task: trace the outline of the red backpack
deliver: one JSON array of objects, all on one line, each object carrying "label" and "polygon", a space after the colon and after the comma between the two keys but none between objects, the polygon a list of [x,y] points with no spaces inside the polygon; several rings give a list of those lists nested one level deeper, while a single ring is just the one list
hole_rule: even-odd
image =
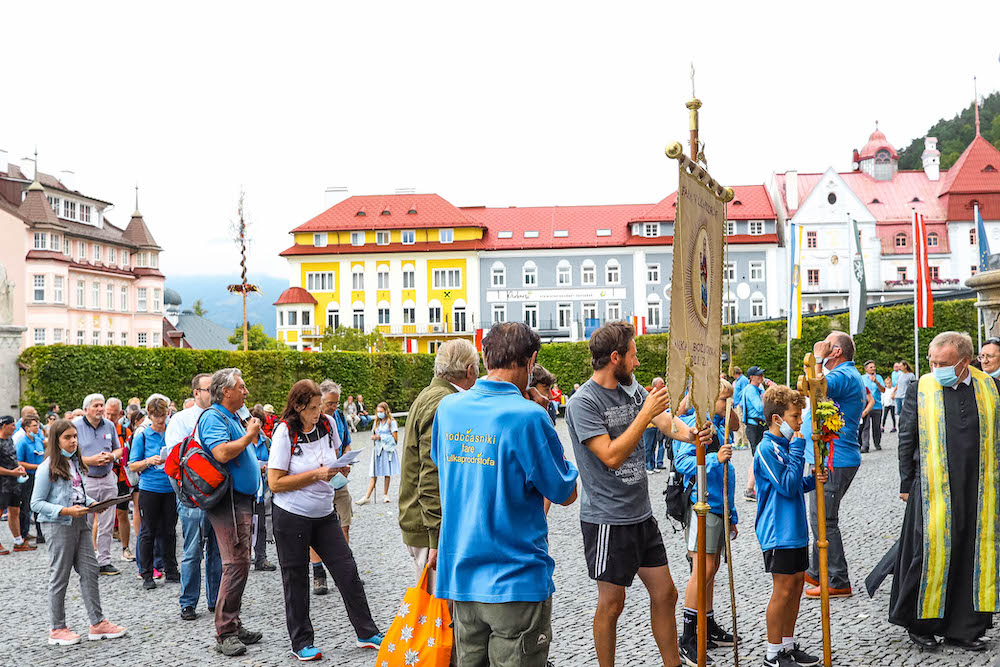
[{"label": "red backpack", "polygon": [[183,505],[209,511],[231,492],[232,486],[231,476],[226,466],[216,460],[209,449],[202,446],[197,440],[197,430],[201,415],[199,415],[192,433],[171,450],[164,465],[164,470],[178,498]]}]

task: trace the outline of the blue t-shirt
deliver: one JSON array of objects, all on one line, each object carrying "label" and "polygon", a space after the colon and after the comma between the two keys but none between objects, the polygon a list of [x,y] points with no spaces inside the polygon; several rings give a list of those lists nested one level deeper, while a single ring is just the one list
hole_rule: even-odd
[{"label": "blue t-shirt", "polygon": [[901,371],[897,370],[893,370],[890,375],[893,386],[896,386],[897,382],[897,379],[901,372]]},{"label": "blue t-shirt", "polygon": [[885,382],[883,376],[875,375],[873,379],[866,373],[861,375],[863,384],[871,393],[874,399],[873,410],[880,410],[883,408],[882,399],[882,390],[879,390],[876,381],[885,387]]},{"label": "blue t-shirt", "polygon": [[748,383],[744,389],[739,406],[742,412],[742,419],[745,424],[756,424],[758,420],[763,421],[763,408],[762,397],[764,393],[764,389],[763,385],[757,386]]},{"label": "blue t-shirt", "polygon": [[444,397],[437,410],[432,433],[431,457],[438,468],[442,512],[435,596],[442,599],[491,603],[545,601],[555,590],[552,578],[555,563],[548,553],[548,527],[542,499],[563,503],[574,491],[579,471],[564,457],[564,450],[546,410],[523,396],[512,383],[479,379],[469,391]]},{"label": "blue t-shirt", "polygon": [[746,387],[749,383],[749,379],[745,374],[741,374],[739,378],[733,383],[734,390],[733,403],[737,407],[740,403],[743,392]]},{"label": "blue t-shirt", "polygon": [[[44,437],[40,431],[34,435],[29,435],[23,430],[14,435],[13,439],[16,450],[16,457],[19,462],[37,465],[41,463],[45,457],[45,446]],[[27,474],[33,478],[35,474],[35,470],[27,470]]]},{"label": "blue t-shirt", "polygon": [[[722,494],[724,465],[720,463],[716,452],[706,454],[707,499],[711,513],[720,516],[724,516]],[[674,469],[683,476],[683,483],[686,488],[695,478],[697,473],[696,444],[674,440]],[[729,502],[731,523],[738,524],[738,514],[735,502],[735,469],[729,461],[729,484],[727,493]],[[720,447],[721,439],[725,432],[725,419],[713,414],[712,422],[715,427],[713,442],[715,448]],[[680,417],[681,421],[690,426],[696,426],[695,414],[693,410]],[[697,503],[697,487],[693,485],[690,497],[692,503]],[[732,440],[732,433],[730,433],[730,443]]]},{"label": "blue t-shirt", "polygon": [[[215,403],[201,415],[198,427],[198,440],[201,445],[211,450],[218,445],[238,440],[245,435],[246,431],[236,415],[221,405]],[[261,477],[259,462],[255,454],[254,447],[252,443],[226,464],[232,479],[234,491],[245,495],[256,495]]]},{"label": "blue t-shirt", "polygon": [[[147,426],[141,430],[139,434],[133,437],[129,457],[129,463],[135,463],[147,458],[161,454],[162,449],[165,445],[164,433],[155,431],[152,427]],[[173,489],[166,474],[160,466],[150,466],[140,472],[138,488],[142,491],[161,493],[172,493]]]},{"label": "blue t-shirt", "polygon": [[[845,425],[841,430],[837,440],[833,442],[834,454],[832,464],[834,468],[861,466],[861,459],[859,439],[859,428],[862,414],[866,401],[866,390],[861,375],[853,362],[844,362],[826,373],[828,399],[838,404],[843,415]],[[810,453],[812,448],[806,448]]]}]

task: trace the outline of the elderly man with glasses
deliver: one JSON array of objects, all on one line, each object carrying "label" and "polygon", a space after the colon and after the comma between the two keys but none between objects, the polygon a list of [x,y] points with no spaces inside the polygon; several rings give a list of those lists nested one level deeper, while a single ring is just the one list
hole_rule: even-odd
[{"label": "elderly man with glasses", "polygon": [[996,337],[992,337],[985,340],[982,345],[978,357],[982,370],[993,378],[996,379],[1000,378],[1000,338]]}]

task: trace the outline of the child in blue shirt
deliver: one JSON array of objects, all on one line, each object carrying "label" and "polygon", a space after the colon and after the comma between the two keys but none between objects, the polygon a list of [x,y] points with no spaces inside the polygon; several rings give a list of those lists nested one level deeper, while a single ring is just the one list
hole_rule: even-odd
[{"label": "child in blue shirt", "polygon": [[758,506],[756,533],[763,552],[765,570],[772,575],[773,589],[766,616],[768,643],[764,667],[785,667],[817,665],[820,659],[800,650],[794,639],[794,631],[804,584],[804,576],[809,564],[809,537],[804,494],[815,489],[816,479],[826,482],[825,470],[812,477],[803,478],[805,440],[800,433],[805,397],[787,386],[773,385],[763,395],[764,419],[768,427],[754,456],[754,471],[757,487]]}]

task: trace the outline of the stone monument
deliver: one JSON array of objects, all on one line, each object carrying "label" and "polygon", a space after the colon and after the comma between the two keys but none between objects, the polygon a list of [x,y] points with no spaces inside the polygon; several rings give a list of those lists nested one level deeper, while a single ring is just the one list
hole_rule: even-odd
[{"label": "stone monument", "polygon": [[17,415],[19,406],[20,384],[18,357],[25,327],[13,325],[14,283],[8,279],[4,266],[0,263],[0,415]]},{"label": "stone monument", "polygon": [[966,281],[966,285],[977,293],[976,306],[982,316],[985,333],[985,338],[1000,336],[1000,255],[995,254],[990,256],[988,265],[990,269],[973,276]]}]

